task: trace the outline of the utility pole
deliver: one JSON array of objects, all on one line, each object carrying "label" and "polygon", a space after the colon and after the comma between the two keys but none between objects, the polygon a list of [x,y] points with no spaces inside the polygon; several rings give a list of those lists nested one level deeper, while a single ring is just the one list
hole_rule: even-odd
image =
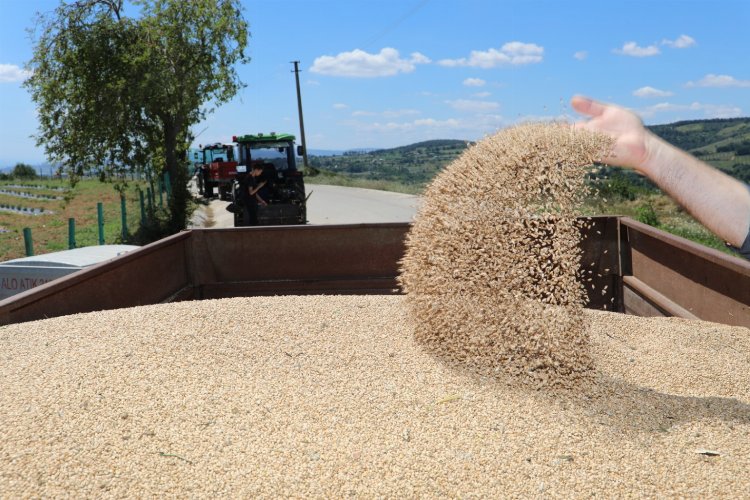
[{"label": "utility pole", "polygon": [[299,77],[299,73],[300,71],[298,67],[300,61],[292,61],[294,68],[293,72],[295,73],[297,96],[299,120],[300,124],[301,141],[303,158],[303,163],[306,170],[309,169],[308,158],[305,135],[304,123],[303,116],[301,95]]}]

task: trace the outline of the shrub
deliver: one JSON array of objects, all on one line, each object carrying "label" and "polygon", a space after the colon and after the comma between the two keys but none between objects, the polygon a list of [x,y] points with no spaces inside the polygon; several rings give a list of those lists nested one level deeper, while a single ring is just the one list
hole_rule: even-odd
[{"label": "shrub", "polygon": [[14,178],[25,179],[34,179],[38,176],[35,168],[27,164],[21,163],[17,163],[13,169],[11,174]]},{"label": "shrub", "polygon": [[659,225],[659,220],[655,210],[651,203],[644,203],[636,208],[636,218],[638,221],[651,226],[658,227]]}]

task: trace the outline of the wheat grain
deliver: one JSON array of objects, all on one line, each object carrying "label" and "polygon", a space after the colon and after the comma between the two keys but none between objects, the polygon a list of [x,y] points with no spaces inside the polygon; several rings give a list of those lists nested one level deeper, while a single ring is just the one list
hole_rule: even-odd
[{"label": "wheat grain", "polygon": [[585,293],[579,280],[581,252],[579,245],[581,225],[577,210],[585,193],[585,170],[598,158],[603,157],[611,146],[611,140],[601,135],[575,130],[564,124],[530,124],[506,129],[474,145],[448,167],[429,186],[409,236],[400,279],[412,313],[416,338],[427,348],[446,359],[486,373],[511,372],[539,384],[569,383],[585,375],[591,368],[583,310]]}]

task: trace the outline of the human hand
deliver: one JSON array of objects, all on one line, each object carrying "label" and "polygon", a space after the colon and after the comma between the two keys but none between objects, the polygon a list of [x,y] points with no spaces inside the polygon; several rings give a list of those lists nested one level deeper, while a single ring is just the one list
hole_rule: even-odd
[{"label": "human hand", "polygon": [[634,113],[624,108],[614,105],[602,103],[583,96],[574,96],[570,102],[574,110],[592,118],[588,121],[575,123],[575,127],[604,133],[614,138],[615,142],[610,155],[602,159],[603,163],[632,168],[643,173],[649,156],[649,148],[654,136],[644,127],[640,118]]}]

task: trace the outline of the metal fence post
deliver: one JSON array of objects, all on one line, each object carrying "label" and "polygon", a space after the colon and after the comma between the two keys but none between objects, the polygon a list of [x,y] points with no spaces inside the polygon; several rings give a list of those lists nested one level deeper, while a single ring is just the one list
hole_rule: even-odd
[{"label": "metal fence post", "polygon": [[121,215],[122,237],[122,241],[125,242],[127,238],[128,233],[127,222],[127,217],[126,198],[124,194],[121,194],[120,200],[121,202]]},{"label": "metal fence post", "polygon": [[34,254],[33,247],[32,232],[30,228],[24,228],[23,231],[25,248],[26,256],[33,256]]},{"label": "metal fence post", "polygon": [[164,181],[168,200],[171,199],[171,194],[172,196],[171,189],[171,181],[169,172],[165,172],[164,175]]},{"label": "metal fence post", "polygon": [[104,240],[104,223],[103,210],[103,206],[102,202],[98,202],[97,205],[98,230],[99,245],[104,245],[105,241]]},{"label": "metal fence post", "polygon": [[153,214],[153,195],[152,191],[150,187],[147,188],[147,192],[148,208],[149,214]]},{"label": "metal fence post", "polygon": [[144,195],[143,192],[140,188],[138,189],[140,206],[141,223],[142,227],[144,224],[145,226],[146,220],[144,199]]},{"label": "metal fence post", "polygon": [[68,241],[69,249],[73,249],[76,248],[75,227],[75,218],[68,218]]}]

